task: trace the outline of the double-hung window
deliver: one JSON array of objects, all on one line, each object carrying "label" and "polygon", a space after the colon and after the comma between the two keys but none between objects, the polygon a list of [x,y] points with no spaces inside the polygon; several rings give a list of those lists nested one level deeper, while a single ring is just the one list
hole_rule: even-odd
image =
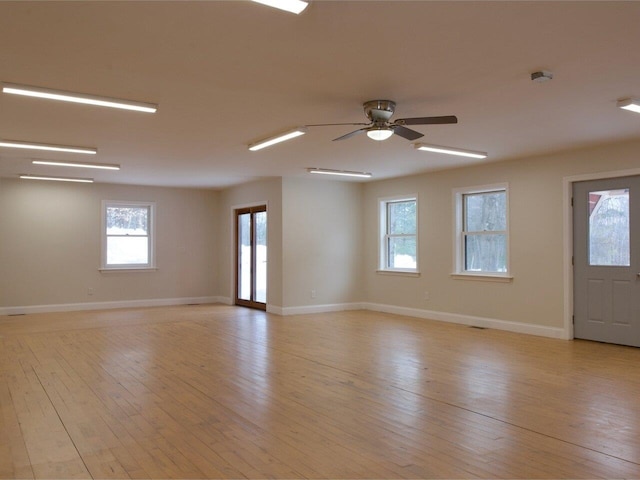
[{"label": "double-hung window", "polygon": [[398,197],[380,200],[380,246],[379,267],[381,271],[417,272],[417,197]]},{"label": "double-hung window", "polygon": [[508,192],[506,183],[498,185],[456,190],[455,194],[457,231],[456,232],[456,273],[461,274],[509,277],[509,269]]},{"label": "double-hung window", "polygon": [[142,269],[155,268],[154,245],[154,203],[148,202],[135,202],[103,201],[103,234],[102,269]]}]

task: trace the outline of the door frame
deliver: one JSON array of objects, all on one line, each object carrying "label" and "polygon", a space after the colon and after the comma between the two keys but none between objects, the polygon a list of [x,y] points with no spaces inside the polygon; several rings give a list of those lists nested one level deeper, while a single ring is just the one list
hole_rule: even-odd
[{"label": "door frame", "polygon": [[640,168],[622,170],[592,173],[563,177],[563,275],[564,297],[564,307],[563,338],[569,340],[574,338],[573,319],[574,290],[573,265],[572,259],[574,254],[573,247],[573,209],[572,205],[573,187],[573,183],[578,182],[640,175]]},{"label": "door frame", "polygon": [[[265,206],[268,216],[269,206],[269,202],[265,200],[243,204],[231,205],[229,213],[230,237],[230,262],[231,268],[229,277],[230,291],[229,305],[235,305],[235,300],[237,297],[237,260],[236,256],[237,246],[237,236],[236,213],[237,210]],[[264,307],[268,309],[269,295],[269,281],[270,269],[267,267],[267,301]],[[267,226],[267,237],[266,241],[267,245],[267,253],[269,249],[269,229]]]}]

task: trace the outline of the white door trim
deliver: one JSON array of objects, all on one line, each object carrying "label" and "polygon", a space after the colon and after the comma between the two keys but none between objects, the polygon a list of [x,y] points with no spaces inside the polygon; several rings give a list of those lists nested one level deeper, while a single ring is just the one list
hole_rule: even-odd
[{"label": "white door trim", "polygon": [[573,324],[573,288],[574,284],[572,263],[573,251],[573,214],[571,202],[574,182],[640,175],[640,168],[633,169],[614,171],[590,173],[563,177],[563,274],[564,296],[564,338],[569,339],[574,339]]}]

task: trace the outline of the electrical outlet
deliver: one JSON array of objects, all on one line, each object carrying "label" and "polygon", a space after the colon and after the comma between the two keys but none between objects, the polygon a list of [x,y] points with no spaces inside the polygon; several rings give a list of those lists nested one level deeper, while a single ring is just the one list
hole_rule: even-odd
[{"label": "electrical outlet", "polygon": [[424,300],[426,301],[430,300],[430,295],[429,291],[425,291],[424,294]]},{"label": "electrical outlet", "polygon": [[311,297],[312,298],[316,298],[316,290],[314,289],[312,289],[310,293]]},{"label": "electrical outlet", "polygon": [[94,289],[90,287],[90,288],[87,289],[87,293],[89,296],[93,295],[94,291]]}]

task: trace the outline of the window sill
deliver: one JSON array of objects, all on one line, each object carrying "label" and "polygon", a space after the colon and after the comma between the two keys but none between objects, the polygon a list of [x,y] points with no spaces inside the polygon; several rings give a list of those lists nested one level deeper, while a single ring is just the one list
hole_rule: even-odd
[{"label": "window sill", "polygon": [[386,275],[398,276],[415,277],[420,277],[421,273],[416,271],[394,270],[377,270],[376,272],[377,274]]},{"label": "window sill", "polygon": [[484,281],[493,282],[509,283],[513,281],[513,276],[508,275],[504,274],[485,274],[463,273],[452,273],[451,275],[452,279],[461,280]]},{"label": "window sill", "polygon": [[157,267],[108,267],[106,268],[100,268],[98,269],[101,273],[105,273],[138,272],[154,272],[158,270]]}]

